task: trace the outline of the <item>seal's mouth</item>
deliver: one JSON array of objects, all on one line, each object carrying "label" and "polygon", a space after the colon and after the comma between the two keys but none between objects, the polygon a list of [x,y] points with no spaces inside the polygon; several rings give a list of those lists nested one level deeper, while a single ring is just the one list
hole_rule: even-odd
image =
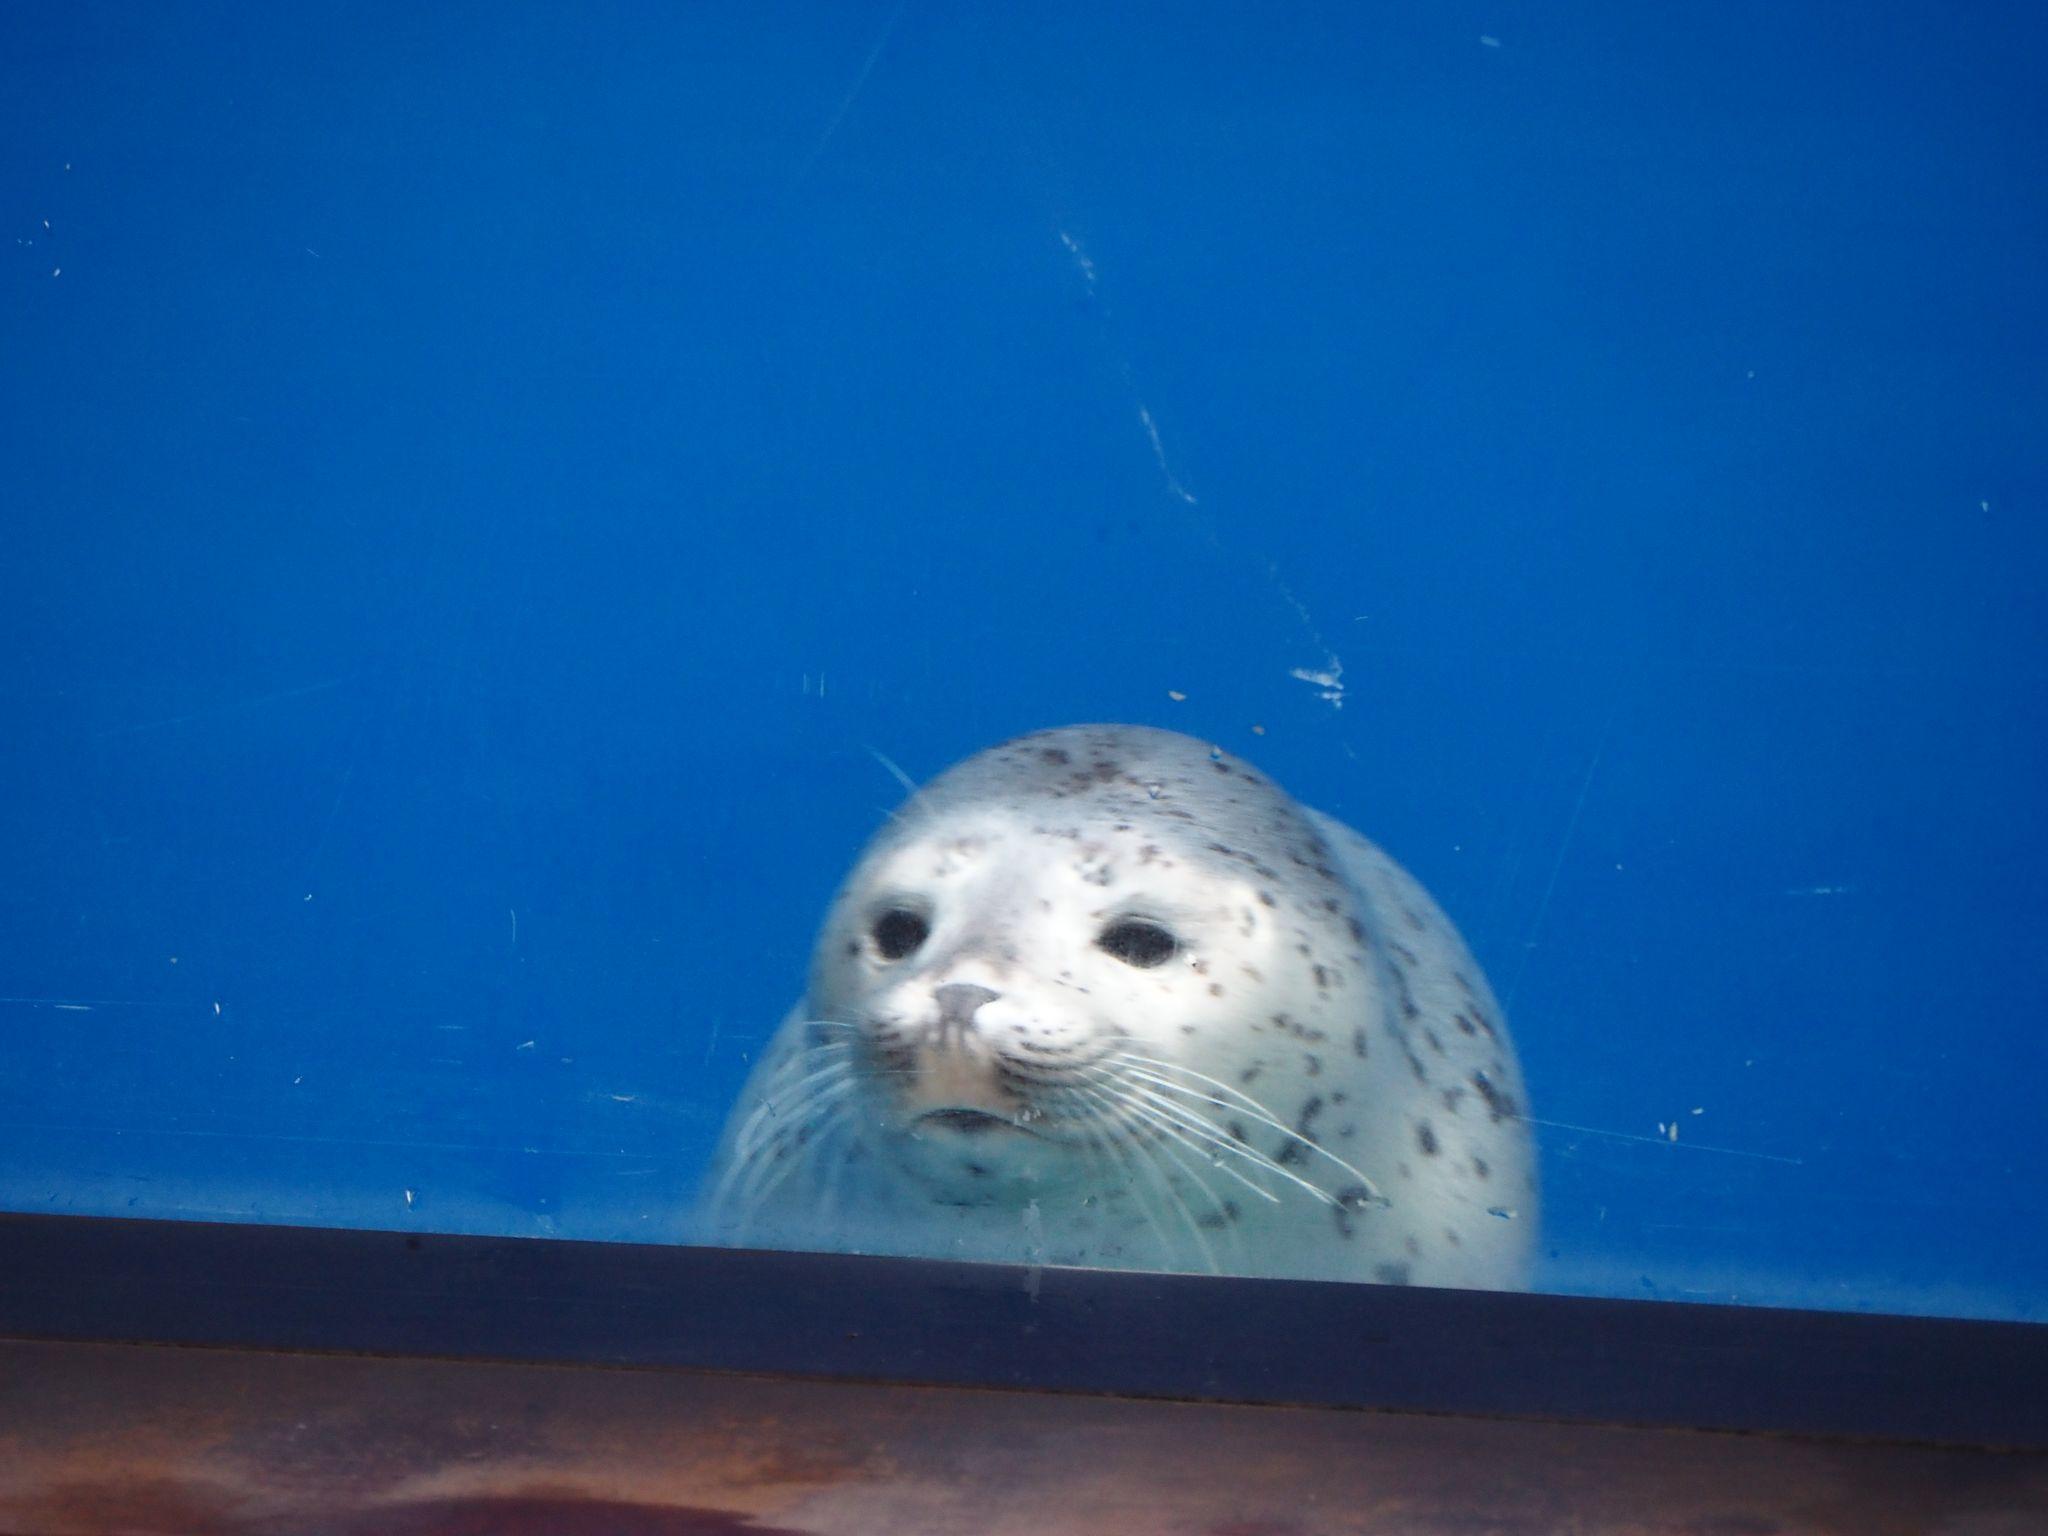
[{"label": "seal's mouth", "polygon": [[948,1107],[927,1112],[919,1116],[915,1123],[919,1128],[938,1127],[969,1136],[980,1136],[999,1130],[1022,1131],[1021,1127],[1005,1117],[969,1107]]}]

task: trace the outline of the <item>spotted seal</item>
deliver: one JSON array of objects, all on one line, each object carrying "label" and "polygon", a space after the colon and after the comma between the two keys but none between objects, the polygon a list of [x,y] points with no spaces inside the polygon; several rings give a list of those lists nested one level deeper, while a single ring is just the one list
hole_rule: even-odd
[{"label": "spotted seal", "polygon": [[806,995],[773,1036],[731,1113],[706,1180],[701,1229],[709,1241],[1018,1262],[1499,1288],[1523,1285],[1536,1226],[1535,1162],[1518,1065],[1498,1004],[1456,930],[1421,886],[1365,837],[1300,804],[1243,761],[1186,735],[1145,727],[1093,724],[1028,734],[967,759],[918,792],[869,844],[833,901],[816,942]]}]

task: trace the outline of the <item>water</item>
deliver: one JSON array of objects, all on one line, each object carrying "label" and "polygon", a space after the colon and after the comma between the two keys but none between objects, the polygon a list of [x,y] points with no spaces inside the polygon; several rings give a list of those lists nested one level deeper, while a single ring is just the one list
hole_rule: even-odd
[{"label": "water", "polygon": [[1216,741],[1388,847],[1450,910],[1510,1006],[1542,1139],[1548,1288],[2030,1318],[2048,1302],[2043,794],[2043,126],[2032,10],[1731,4],[1683,15],[1599,5],[985,13],[909,4],[639,12],[87,7],[13,19],[4,70],[6,534],[0,600],[0,1206],[667,1240],[753,1054],[800,992],[812,927],[848,861],[913,780],[1019,730],[1098,718],[1167,725]]}]

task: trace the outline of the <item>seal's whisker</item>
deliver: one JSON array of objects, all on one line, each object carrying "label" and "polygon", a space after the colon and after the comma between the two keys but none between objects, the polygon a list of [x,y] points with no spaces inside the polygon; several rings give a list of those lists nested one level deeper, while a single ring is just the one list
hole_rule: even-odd
[{"label": "seal's whisker", "polygon": [[813,1150],[825,1167],[816,1208],[818,1219],[829,1226],[837,1219],[841,1180],[848,1165],[848,1156],[833,1143],[847,1139],[855,1121],[851,1103],[835,1103],[829,1107],[829,1120],[814,1140]]},{"label": "seal's whisker", "polygon": [[1092,1171],[1102,1175],[1102,1184],[1105,1190],[1127,1189],[1148,1224],[1156,1225],[1149,1211],[1138,1197],[1134,1183],[1129,1181],[1130,1169],[1116,1150],[1114,1126],[1097,1127],[1097,1122],[1104,1118],[1093,1106],[1081,1102],[1072,1111],[1079,1146]]},{"label": "seal's whisker", "polygon": [[766,1101],[758,1108],[765,1117],[756,1123],[748,1143],[740,1149],[743,1156],[751,1156],[757,1150],[756,1143],[763,1148],[790,1134],[802,1134],[808,1115],[821,1106],[836,1101],[858,1086],[858,1081],[851,1073],[836,1074],[825,1080],[814,1080],[795,1093]]},{"label": "seal's whisker", "polygon": [[1164,1247],[1168,1244],[1164,1226],[1150,1201],[1145,1198],[1142,1173],[1132,1159],[1127,1138],[1116,1134],[1116,1122],[1122,1118],[1118,1107],[1103,1096],[1084,1087],[1076,1090],[1077,1094],[1108,1106],[1108,1115],[1097,1116],[1109,1123],[1104,1131],[1091,1138],[1091,1145],[1102,1153],[1105,1164],[1113,1161],[1121,1176],[1122,1184],[1157,1241]]},{"label": "seal's whisker", "polygon": [[837,1202],[837,1179],[844,1160],[820,1155],[853,1124],[853,1105],[847,1096],[860,1085],[851,1075],[813,1074],[827,1076],[795,1097],[785,1096],[772,1106],[776,1112],[761,1132],[760,1112],[771,1106],[761,1105],[749,1122],[757,1132],[744,1149],[735,1141],[734,1163],[714,1195],[714,1211],[737,1199],[743,1235],[748,1217],[764,1204],[796,1169],[807,1162],[822,1162],[830,1171],[821,1186],[818,1210],[820,1217]]},{"label": "seal's whisker", "polygon": [[1180,1063],[1146,1056],[1128,1049],[1118,1051],[1119,1059],[1136,1066],[1167,1074],[1177,1074],[1193,1079],[1222,1094],[1235,1105],[1261,1115],[1271,1113],[1265,1104],[1228,1083]]},{"label": "seal's whisker", "polygon": [[808,1075],[784,1093],[770,1088],[742,1125],[734,1140],[735,1155],[745,1160],[782,1134],[781,1121],[800,1125],[805,1114],[820,1103],[842,1096],[845,1091],[857,1085],[857,1079],[849,1068],[842,1066],[829,1070],[821,1070]]},{"label": "seal's whisker", "polygon": [[1175,1198],[1164,1172],[1149,1154],[1149,1141],[1159,1136],[1159,1131],[1134,1114],[1133,1107],[1106,1089],[1077,1088],[1107,1108],[1107,1119],[1115,1133],[1107,1145],[1125,1174],[1131,1194],[1146,1218],[1146,1224],[1163,1250],[1170,1251],[1173,1246],[1166,1216],[1155,1202],[1146,1198],[1147,1185],[1161,1189],[1171,1198]]},{"label": "seal's whisker", "polygon": [[[1112,1164],[1127,1171],[1117,1151],[1117,1138],[1113,1129],[1107,1128],[1096,1130],[1086,1130],[1081,1133],[1081,1146],[1093,1169],[1107,1173],[1113,1172]],[[1103,1187],[1107,1190],[1118,1190],[1120,1186],[1106,1179]],[[1094,1111],[1083,1111],[1091,1116]]]},{"label": "seal's whisker", "polygon": [[855,1063],[850,1054],[840,1054],[842,1048],[819,1047],[788,1058],[770,1078],[767,1088],[788,1092],[819,1076],[851,1071]]},{"label": "seal's whisker", "polygon": [[755,1205],[747,1190],[759,1177],[761,1157],[765,1147],[741,1154],[736,1145],[712,1192],[710,1206],[714,1219],[722,1221],[735,1216],[739,1223],[738,1235],[744,1237],[748,1215]]},{"label": "seal's whisker", "polygon": [[[1213,1167],[1231,1177],[1269,1203],[1281,1204],[1281,1197],[1228,1164],[1218,1153],[1228,1154],[1260,1168],[1268,1168],[1290,1178],[1294,1177],[1272,1163],[1263,1154],[1228,1137],[1220,1130],[1182,1106],[1166,1100],[1155,1100],[1161,1104],[1185,1112],[1189,1119],[1184,1122],[1197,1139],[1196,1145]],[[1112,1079],[1115,1090],[1119,1095],[1132,1095],[1144,1092]],[[1160,1121],[1149,1116],[1147,1121],[1157,1132]],[[1137,1106],[1133,1103],[1130,1110],[1136,1114]]]},{"label": "seal's whisker", "polygon": [[[1256,1148],[1238,1141],[1195,1113],[1187,1106],[1168,1099],[1147,1089],[1132,1089],[1158,1111],[1169,1116],[1211,1148],[1237,1157],[1257,1168],[1277,1176],[1297,1186],[1321,1203],[1333,1205],[1338,1203],[1334,1197],[1311,1182],[1295,1174]],[[1278,1203],[1278,1197],[1268,1193],[1268,1198]],[[1215,1166],[1225,1166],[1219,1157]]]},{"label": "seal's whisker", "polygon": [[799,1027],[814,1036],[829,1038],[835,1034],[857,1039],[861,1027],[852,1021],[824,1018],[803,1020]]},{"label": "seal's whisker", "polygon": [[[1338,1198],[1311,1181],[1291,1171],[1276,1159],[1246,1142],[1242,1142],[1195,1111],[1192,1106],[1149,1089],[1142,1089],[1149,1102],[1178,1111],[1189,1124],[1199,1127],[1211,1144],[1240,1158],[1301,1188],[1322,1204],[1335,1205],[1342,1203]],[[1368,1199],[1383,1202],[1365,1175],[1357,1174]],[[1296,1143],[1313,1148],[1315,1144],[1291,1132]],[[1350,1165],[1332,1157],[1332,1161],[1349,1170]]]},{"label": "seal's whisker", "polygon": [[1296,1174],[1254,1146],[1231,1135],[1200,1114],[1190,1105],[1171,1099],[1149,1088],[1132,1087],[1129,1091],[1164,1112],[1170,1113],[1177,1122],[1195,1133],[1208,1146],[1241,1159],[1298,1186],[1320,1202],[1334,1205],[1341,1202],[1320,1187]]},{"label": "seal's whisker", "polygon": [[[1172,1186],[1171,1177],[1151,1159],[1145,1143],[1133,1140],[1118,1144],[1134,1157],[1141,1157],[1155,1176],[1156,1181],[1179,1212],[1211,1272],[1221,1273],[1205,1236],[1185,1202]],[[1146,1207],[1147,1218],[1163,1248],[1170,1249],[1171,1245],[1163,1226],[1153,1211]],[[1127,1104],[1118,1105],[1111,1101],[1114,1112],[1131,1112],[1134,1107]],[[1098,1098],[1109,1098],[1100,1090],[1093,1090]],[[1133,1191],[1135,1197],[1137,1188],[1134,1180]]]},{"label": "seal's whisker", "polygon": [[[807,1165],[810,1159],[803,1155],[810,1145],[825,1138],[817,1122],[813,1121],[800,1133],[787,1133],[773,1138],[749,1160],[750,1174],[746,1185],[740,1192],[749,1210],[766,1203],[796,1169]],[[845,1114],[845,1095],[859,1085],[850,1079],[814,1094],[805,1106],[805,1114],[824,1117],[826,1131]]]},{"label": "seal's whisker", "polygon": [[[1172,1170],[1162,1169],[1161,1184],[1180,1216],[1208,1271],[1213,1274],[1222,1274],[1222,1269],[1207,1236],[1187,1202],[1174,1187]],[[1206,1184],[1188,1167],[1184,1158],[1175,1148],[1178,1138],[1169,1136],[1149,1145],[1150,1149],[1165,1154],[1184,1175],[1200,1189],[1212,1205],[1216,1203]]]},{"label": "seal's whisker", "polygon": [[[1257,1101],[1241,1095],[1235,1100],[1222,1099],[1205,1089],[1177,1082],[1164,1074],[1134,1065],[1127,1069],[1132,1078],[1150,1083],[1162,1088],[1191,1096],[1201,1102],[1261,1123],[1311,1147],[1319,1146],[1312,1139],[1281,1121]],[[1343,1164],[1351,1173],[1359,1172]],[[1324,1153],[1341,1163],[1333,1154]]]},{"label": "seal's whisker", "polygon": [[836,1054],[819,1059],[823,1048],[790,1057],[778,1066],[764,1085],[763,1091],[790,1091],[815,1076],[825,1073],[840,1073],[850,1069],[851,1063],[849,1056]]},{"label": "seal's whisker", "polygon": [[723,1219],[730,1215],[738,1215],[742,1236],[745,1230],[746,1216],[754,1203],[746,1195],[747,1188],[757,1177],[759,1152],[754,1150],[741,1155],[736,1146],[734,1152],[723,1171],[711,1197],[711,1209],[716,1218]]},{"label": "seal's whisker", "polygon": [[1221,1084],[1216,1085],[1234,1096],[1229,1102],[1201,1090],[1143,1069],[1147,1066],[1169,1067],[1212,1083],[1216,1081],[1187,1068],[1173,1068],[1173,1064],[1152,1062],[1148,1059],[1125,1053],[1123,1059],[1133,1064],[1129,1069],[1132,1076],[1167,1090],[1188,1095],[1221,1109],[1241,1114],[1283,1134],[1309,1151],[1326,1159],[1352,1176],[1367,1190],[1369,1198],[1380,1203],[1386,1203],[1375,1182],[1361,1170],[1300,1131],[1279,1120],[1257,1101]]},{"label": "seal's whisker", "polygon": [[755,1132],[759,1123],[769,1110],[766,1101],[753,1109],[731,1137],[729,1153],[712,1197],[713,1211],[723,1211],[740,1186],[748,1180],[759,1149],[755,1144]]},{"label": "seal's whisker", "polygon": [[[1136,1144],[1139,1150],[1149,1153],[1155,1149],[1164,1153],[1201,1193],[1210,1206],[1221,1208],[1212,1191],[1177,1148],[1193,1146],[1185,1134],[1170,1125],[1159,1124],[1161,1135],[1157,1141],[1147,1144]],[[1186,1225],[1211,1273],[1222,1273],[1211,1245],[1199,1222],[1185,1201],[1174,1188],[1171,1170],[1162,1170],[1162,1184]],[[1134,1106],[1132,1110],[1142,1118],[1152,1118],[1144,1109]]]},{"label": "seal's whisker", "polygon": [[764,1090],[760,1101],[741,1124],[733,1139],[734,1155],[743,1159],[752,1156],[763,1134],[772,1140],[776,1132],[777,1123],[785,1117],[800,1113],[815,1089],[848,1079],[850,1074],[842,1068],[810,1075],[786,1088],[774,1081]]}]

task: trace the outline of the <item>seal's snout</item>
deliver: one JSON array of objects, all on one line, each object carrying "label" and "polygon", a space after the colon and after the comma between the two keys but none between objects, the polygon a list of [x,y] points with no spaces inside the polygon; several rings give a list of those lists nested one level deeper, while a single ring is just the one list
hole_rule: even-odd
[{"label": "seal's snout", "polygon": [[987,987],[964,983],[953,983],[940,986],[932,993],[939,1012],[939,1023],[942,1032],[963,1031],[970,1027],[975,1013],[983,1006],[996,1000],[1001,994]]},{"label": "seal's snout", "polygon": [[[1003,1116],[1010,1107],[976,1012],[1002,995],[989,987],[966,983],[948,983],[932,989],[932,1006],[935,1012],[914,1052],[912,1074],[907,1085],[911,1104],[928,1114],[931,1110],[958,1111],[966,1118]],[[972,1126],[946,1121],[956,1129],[983,1129],[977,1118]]]}]

